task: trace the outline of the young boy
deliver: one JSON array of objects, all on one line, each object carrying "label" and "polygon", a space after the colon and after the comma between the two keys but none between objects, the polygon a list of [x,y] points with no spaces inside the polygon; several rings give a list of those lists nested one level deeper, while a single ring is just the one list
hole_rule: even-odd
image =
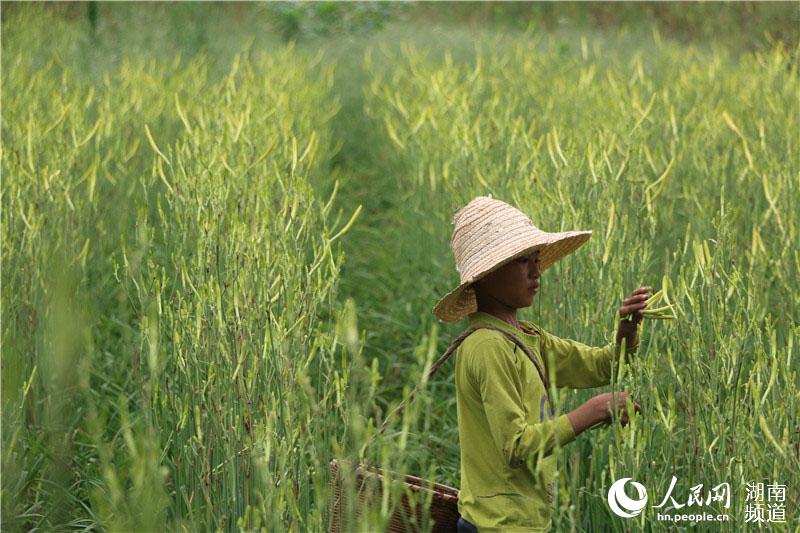
[{"label": "young boy", "polygon": [[[553,335],[532,322],[518,320],[516,310],[530,306],[539,289],[541,272],[583,244],[592,233],[588,231],[549,233],[538,230],[524,213],[501,201],[479,196],[455,214],[452,246],[462,283],[439,301],[432,312],[442,320],[455,323],[467,317],[469,327],[488,326],[496,329],[479,329],[468,335],[456,351],[456,385],[461,457],[461,483],[459,499],[459,531],[549,531],[556,464],[555,447],[567,444],[588,428],[611,422],[613,410],[623,425],[627,424],[626,393],[597,395],[569,413],[553,419],[546,387],[553,378],[553,386],[579,388],[607,385],[624,338],[627,355],[634,352],[638,344],[637,328],[651,287],[642,287],[632,292],[619,309],[621,318],[632,314],[632,321],[620,320],[615,342],[599,349]],[[636,411],[640,410],[638,403],[632,402]]]}]

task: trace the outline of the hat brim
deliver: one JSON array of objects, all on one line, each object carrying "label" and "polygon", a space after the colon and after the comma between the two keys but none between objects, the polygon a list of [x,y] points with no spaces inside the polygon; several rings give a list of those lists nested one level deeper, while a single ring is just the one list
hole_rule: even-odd
[{"label": "hat brim", "polygon": [[560,259],[576,250],[586,242],[592,234],[592,230],[546,233],[547,241],[544,245],[539,242],[514,254],[466,280],[457,287],[450,291],[437,302],[432,310],[433,314],[442,321],[450,323],[457,323],[478,310],[475,290],[469,286],[479,279],[515,259],[539,249],[540,272],[547,270],[550,266]]}]

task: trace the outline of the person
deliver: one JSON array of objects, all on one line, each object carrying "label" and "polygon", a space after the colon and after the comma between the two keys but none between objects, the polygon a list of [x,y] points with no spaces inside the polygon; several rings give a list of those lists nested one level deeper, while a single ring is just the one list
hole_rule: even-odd
[{"label": "person", "polygon": [[[458,531],[547,531],[552,527],[551,510],[557,457],[554,452],[590,428],[606,425],[618,419],[624,427],[629,421],[626,392],[598,394],[572,411],[554,418],[548,395],[549,386],[579,388],[598,387],[610,383],[611,366],[635,353],[638,343],[638,328],[651,288],[645,285],[633,291],[618,308],[620,319],[615,340],[603,347],[593,347],[554,335],[533,322],[520,319],[516,312],[531,305],[542,284],[541,275],[550,265],[578,248],[590,238],[591,231],[545,232],[536,227],[526,215],[508,203],[480,195],[455,214],[451,244],[461,284],[441,298],[433,308],[434,315],[444,322],[457,322],[467,319],[469,328],[481,328],[467,334],[457,349],[455,374],[461,466]],[[630,397],[634,411],[641,412],[639,404]]]}]

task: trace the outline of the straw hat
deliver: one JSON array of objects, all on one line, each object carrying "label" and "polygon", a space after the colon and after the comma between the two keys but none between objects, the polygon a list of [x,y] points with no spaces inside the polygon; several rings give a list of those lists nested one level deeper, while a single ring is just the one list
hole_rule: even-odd
[{"label": "straw hat", "polygon": [[592,231],[545,232],[536,227],[527,215],[505,202],[480,195],[454,214],[453,220],[454,228],[451,243],[457,270],[460,274],[460,284],[437,302],[432,311],[435,316],[445,322],[457,322],[478,310],[475,290],[469,285],[512,260],[539,250],[540,272],[544,271],[555,262],[580,247],[591,235]]}]

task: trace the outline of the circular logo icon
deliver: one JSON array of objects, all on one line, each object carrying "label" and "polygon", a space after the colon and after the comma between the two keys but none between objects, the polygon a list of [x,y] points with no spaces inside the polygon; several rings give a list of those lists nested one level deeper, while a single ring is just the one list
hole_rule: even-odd
[{"label": "circular logo icon", "polygon": [[607,498],[609,506],[614,513],[620,517],[629,518],[637,516],[645,506],[647,501],[647,495],[645,487],[641,484],[631,480],[631,485],[635,488],[638,494],[638,499],[634,499],[627,496],[624,490],[625,484],[632,478],[621,478],[613,483],[609,489]]}]

